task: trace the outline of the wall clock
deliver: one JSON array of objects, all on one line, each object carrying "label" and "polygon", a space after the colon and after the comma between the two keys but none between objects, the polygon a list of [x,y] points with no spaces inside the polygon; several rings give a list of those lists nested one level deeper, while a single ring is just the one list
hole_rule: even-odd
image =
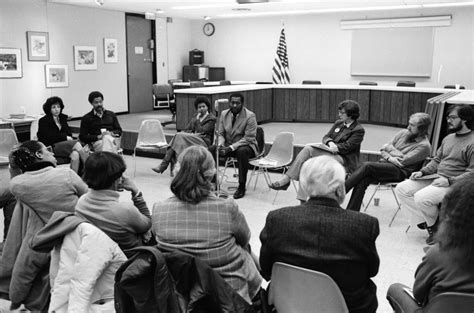
[{"label": "wall clock", "polygon": [[204,23],[203,29],[203,33],[207,36],[212,36],[214,34],[215,30],[215,28],[214,24],[210,23],[206,23],[205,25]]}]

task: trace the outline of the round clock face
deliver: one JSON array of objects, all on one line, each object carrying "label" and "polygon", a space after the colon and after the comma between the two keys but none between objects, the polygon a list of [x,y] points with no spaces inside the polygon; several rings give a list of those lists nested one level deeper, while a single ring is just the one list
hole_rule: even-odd
[{"label": "round clock face", "polygon": [[215,30],[215,26],[211,23],[206,23],[203,27],[203,31],[205,35],[210,36],[214,34]]}]

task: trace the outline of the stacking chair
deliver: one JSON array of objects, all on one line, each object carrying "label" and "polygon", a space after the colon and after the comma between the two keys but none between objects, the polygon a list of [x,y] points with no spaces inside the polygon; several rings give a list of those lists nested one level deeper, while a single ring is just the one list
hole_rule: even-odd
[{"label": "stacking chair", "polygon": [[379,84],[376,82],[366,81],[363,81],[359,82],[359,85],[373,86],[377,86]]},{"label": "stacking chair", "polygon": [[191,81],[190,84],[190,88],[198,88],[205,87],[205,85],[203,81]]},{"label": "stacking chair", "polygon": [[268,296],[268,303],[274,306],[278,313],[310,312],[315,313],[322,312],[341,313],[345,313],[349,312],[342,294],[339,288],[332,278],[323,273],[291,265],[279,262],[275,262],[273,266]]},{"label": "stacking chair", "polygon": [[172,114],[172,119],[169,121],[163,122],[163,126],[170,124],[176,124],[176,106],[175,99],[173,91],[171,84],[154,84],[152,88],[153,93],[155,101],[154,108],[169,108]]},{"label": "stacking chair", "polygon": [[143,120],[139,129],[137,140],[133,153],[134,163],[134,178],[136,174],[136,151],[141,150],[150,151],[158,149],[166,148],[168,145],[162,126],[159,120],[149,119],[151,120]]},{"label": "stacking chair", "polygon": [[302,84],[310,84],[317,85],[321,85],[321,81],[317,80],[304,80],[303,79]]},{"label": "stacking chair", "polygon": [[398,81],[397,84],[397,86],[404,87],[415,87],[416,85],[417,84],[413,81]]},{"label": "stacking chair", "polygon": [[16,134],[14,130],[9,128],[10,129],[0,129],[0,165],[5,165],[9,164],[9,155],[13,147],[18,144],[18,140]]},{"label": "stacking chair", "polygon": [[422,312],[437,313],[453,312],[460,313],[470,313],[474,312],[474,294],[470,294],[454,292],[445,292],[436,296],[427,303],[427,305],[423,308]]},{"label": "stacking chair", "polygon": [[223,86],[224,85],[231,85],[231,82],[228,80],[221,80],[219,83],[219,85]]},{"label": "stacking chair", "polygon": [[390,224],[389,222],[389,226],[390,228],[392,224],[399,211],[401,210],[401,204],[398,199],[396,195],[395,191],[394,191],[398,183],[394,182],[387,182],[383,183],[378,183],[368,202],[365,206],[364,211],[365,212],[371,203],[375,195],[378,191],[383,189],[387,189],[391,190],[392,193],[397,204],[397,209],[391,219]]},{"label": "stacking chair", "polygon": [[465,86],[459,85],[447,85],[443,87],[446,89],[465,89]]}]

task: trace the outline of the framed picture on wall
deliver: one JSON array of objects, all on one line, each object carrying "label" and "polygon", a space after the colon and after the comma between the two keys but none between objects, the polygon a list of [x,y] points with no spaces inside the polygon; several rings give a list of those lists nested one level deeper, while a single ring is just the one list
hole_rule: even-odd
[{"label": "framed picture on wall", "polygon": [[49,88],[68,87],[68,65],[45,65],[45,69],[46,87]]},{"label": "framed picture on wall", "polygon": [[17,48],[0,48],[0,78],[22,78],[22,68],[21,49]]},{"label": "framed picture on wall", "polygon": [[76,71],[83,70],[97,70],[97,48],[94,46],[74,46],[74,67]]},{"label": "framed picture on wall", "polygon": [[27,31],[28,61],[49,61],[50,57],[49,48],[49,35],[47,32],[43,32]]},{"label": "framed picture on wall", "polygon": [[107,63],[118,63],[118,43],[117,39],[108,38],[104,38],[104,62]]}]

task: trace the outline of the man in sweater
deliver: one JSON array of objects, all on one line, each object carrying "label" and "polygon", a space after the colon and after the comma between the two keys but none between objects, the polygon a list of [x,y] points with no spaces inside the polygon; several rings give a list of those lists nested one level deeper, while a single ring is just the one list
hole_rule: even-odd
[{"label": "man in sweater", "polygon": [[[468,105],[455,105],[449,112],[447,118],[448,131],[451,133],[444,138],[441,145],[438,150],[436,156],[425,166],[419,171],[413,172],[408,180],[406,180],[398,185],[395,191],[400,200],[402,211],[411,215],[411,224],[420,224],[420,226],[427,229],[429,236],[426,241],[428,245],[434,243],[433,234],[435,230],[438,216],[438,205],[443,199],[450,185],[463,178],[474,179],[474,134],[471,129],[471,125],[473,116],[473,109]],[[432,174],[436,174],[434,178],[430,178]]]},{"label": "man in sweater", "polygon": [[345,181],[346,193],[353,188],[351,197],[346,209],[355,211],[359,211],[367,188],[371,184],[389,182],[399,182],[409,177],[412,172],[419,169],[422,163],[429,155],[431,147],[427,137],[428,128],[431,123],[431,116],[425,113],[416,113],[410,116],[407,129],[402,130],[396,134],[394,138],[380,149],[382,159],[377,162],[365,162]]},{"label": "man in sweater", "polygon": [[120,137],[122,133],[122,129],[114,112],[107,110],[103,107],[103,103],[104,97],[102,93],[98,91],[94,91],[89,94],[88,99],[93,108],[91,111],[82,117],[80,127],[80,132],[79,139],[84,143],[89,144],[93,151],[104,151],[117,152],[119,145],[119,141],[118,137]]}]

